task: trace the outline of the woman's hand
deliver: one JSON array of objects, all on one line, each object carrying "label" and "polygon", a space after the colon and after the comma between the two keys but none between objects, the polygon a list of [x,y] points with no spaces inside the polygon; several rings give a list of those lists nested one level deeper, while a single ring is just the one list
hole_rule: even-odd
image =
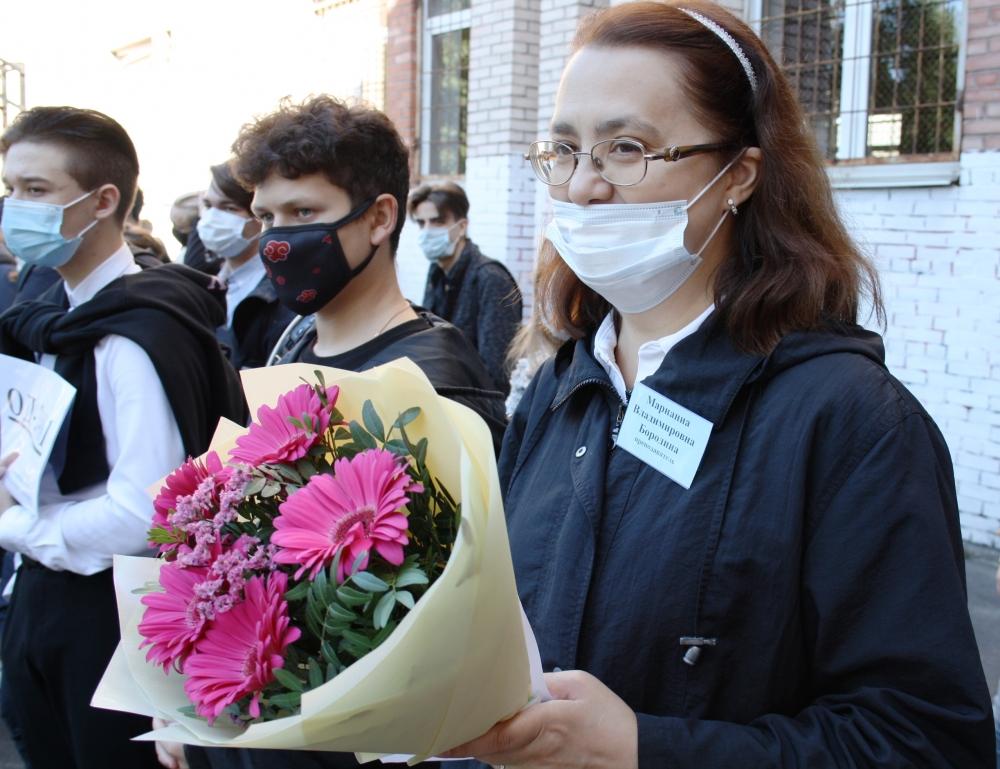
[{"label": "woman's hand", "polygon": [[546,674],[546,683],[555,700],[535,705],[496,725],[484,735],[445,753],[446,757],[472,756],[491,765],[522,769],[638,769],[638,734],[635,713],[618,696],[592,675],[580,670]]},{"label": "woman's hand", "polygon": [[[166,769],[188,769],[188,765],[184,755],[184,747],[182,743],[156,741],[155,745],[156,749],[156,755],[159,762]],[[154,729],[159,729],[169,725],[169,721],[154,717],[152,725]]]}]

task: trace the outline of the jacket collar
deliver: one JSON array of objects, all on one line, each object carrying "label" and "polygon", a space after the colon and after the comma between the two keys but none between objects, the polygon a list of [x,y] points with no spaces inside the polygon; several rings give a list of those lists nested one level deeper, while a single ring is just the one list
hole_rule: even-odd
[{"label": "jacket collar", "polygon": [[443,281],[453,284],[460,284],[469,268],[481,256],[477,245],[466,237],[466,242],[458,258],[450,270],[446,273],[436,262],[431,267],[431,281],[436,284]]},{"label": "jacket collar", "polygon": [[[671,349],[656,372],[642,382],[716,425],[721,424],[741,388],[759,374],[767,356],[743,354],[735,349],[726,333],[718,312],[714,312],[695,333],[687,337]],[[612,389],[608,375],[593,356],[593,333],[573,344],[567,344],[557,354],[556,368],[560,378],[552,408],[557,408],[579,390],[591,386],[601,386]]]}]

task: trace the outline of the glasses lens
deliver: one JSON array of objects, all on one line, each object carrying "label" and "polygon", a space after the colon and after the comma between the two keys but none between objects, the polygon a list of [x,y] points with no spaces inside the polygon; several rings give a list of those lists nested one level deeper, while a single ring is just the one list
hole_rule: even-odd
[{"label": "glasses lens", "polygon": [[612,139],[597,143],[592,151],[596,166],[602,177],[607,181],[616,186],[628,186],[637,184],[642,181],[646,173],[647,161],[645,157],[645,148],[637,142],[625,139]]},{"label": "glasses lens", "polygon": [[539,141],[532,144],[529,149],[529,159],[533,169],[539,179],[545,184],[556,186],[566,183],[572,175],[575,164],[573,152],[569,146],[559,142],[545,141]]}]

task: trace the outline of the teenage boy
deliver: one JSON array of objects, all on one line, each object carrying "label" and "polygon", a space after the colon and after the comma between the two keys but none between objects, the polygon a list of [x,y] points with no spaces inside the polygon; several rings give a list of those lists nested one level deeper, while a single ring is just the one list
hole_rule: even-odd
[{"label": "teenage boy", "polygon": [[509,347],[521,324],[522,300],[517,284],[505,266],[497,260],[486,257],[468,236],[469,201],[463,189],[451,181],[421,186],[410,195],[408,206],[410,216],[420,229],[419,246],[430,263],[423,302],[425,308],[455,325],[463,332],[482,358],[496,386],[506,395],[510,390],[510,372],[506,361]]},{"label": "teenage boy", "polygon": [[258,240],[262,225],[251,213],[252,193],[241,186],[233,176],[230,161],[210,167],[212,180],[202,200],[204,209],[195,229],[210,255],[224,263],[218,276],[226,285],[227,322],[217,330],[217,336],[228,351],[231,363],[237,370],[262,366],[294,314],[282,305],[258,255]]},{"label": "teenage boy", "polygon": [[22,113],[0,139],[6,198],[1,226],[9,249],[27,264],[55,268],[61,279],[37,300],[18,303],[0,317],[0,351],[53,369],[76,388],[76,396],[42,480],[37,510],[20,505],[0,482],[0,547],[22,554],[2,647],[4,677],[33,769],[139,769],[157,766],[152,745],[130,741],[148,728],[148,718],[90,708],[90,699],[120,639],[111,569],[113,554],[143,554],[153,511],[146,489],[192,455],[203,453],[220,416],[240,421],[247,413],[237,377],[219,348],[213,329],[225,320],[221,292],[209,292],[211,278],[176,264],[140,271],[123,239],[125,217],[133,202],[139,168],[134,145],[120,124],[98,112],[67,107],[42,107]]},{"label": "teenage boy", "polygon": [[[296,339],[280,362],[303,362],[359,371],[405,356],[421,368],[439,393],[471,407],[485,419],[499,443],[505,421],[503,396],[494,387],[482,361],[458,329],[436,317],[413,307],[403,296],[396,277],[394,258],[403,224],[408,186],[408,152],[390,120],[382,113],[366,107],[351,107],[322,95],[297,106],[287,105],[244,129],[234,145],[237,177],[254,189],[252,210],[264,225],[259,251],[281,301],[300,315],[316,317]],[[338,769],[359,766],[352,754],[263,750],[187,750],[190,769]],[[164,765],[178,766],[165,757]]]}]

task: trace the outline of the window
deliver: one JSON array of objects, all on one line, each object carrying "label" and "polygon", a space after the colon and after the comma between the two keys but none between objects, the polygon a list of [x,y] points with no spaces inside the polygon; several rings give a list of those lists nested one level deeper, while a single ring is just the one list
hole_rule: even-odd
[{"label": "window", "polygon": [[467,131],[469,52],[471,17],[470,0],[424,0],[424,17],[421,128],[421,172],[425,175],[439,175],[458,176],[464,174],[465,168]]},{"label": "window", "polygon": [[25,76],[23,64],[13,63],[0,59],[0,128],[6,128],[20,112],[25,109]]},{"label": "window", "polygon": [[826,158],[831,161],[936,161],[956,158],[960,125],[957,104],[960,81],[959,65],[961,0],[751,0],[750,17],[766,44],[783,67],[797,93]]}]

